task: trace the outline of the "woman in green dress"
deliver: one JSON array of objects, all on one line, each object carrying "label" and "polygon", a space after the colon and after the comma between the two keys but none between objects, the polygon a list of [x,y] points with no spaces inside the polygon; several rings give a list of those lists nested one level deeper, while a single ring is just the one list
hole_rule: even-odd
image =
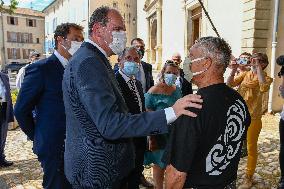
[{"label": "woman in green dress", "polygon": [[[179,76],[179,67],[172,61],[168,60],[161,71],[161,76],[158,83],[149,90],[145,95],[145,105],[147,111],[154,111],[164,109],[173,105],[178,99],[182,97],[182,93],[180,88],[175,85],[177,77]],[[163,187],[164,173],[166,165],[161,161],[168,138],[167,134],[158,134],[160,135],[155,135],[148,137],[149,147],[148,151],[145,153],[144,164],[149,166],[153,164],[153,177],[154,181],[155,189],[162,189]]]}]

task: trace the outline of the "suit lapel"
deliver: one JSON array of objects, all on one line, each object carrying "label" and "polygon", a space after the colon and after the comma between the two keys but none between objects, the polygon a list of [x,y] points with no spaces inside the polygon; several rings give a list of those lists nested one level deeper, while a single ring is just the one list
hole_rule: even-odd
[{"label": "suit lapel", "polygon": [[123,109],[127,111],[129,111],[128,110],[127,106],[123,97],[123,95],[120,88],[118,83],[116,79],[111,66],[108,60],[102,52],[97,48],[93,45],[87,42],[85,42],[81,45],[84,46],[88,47],[86,48],[92,49],[95,53],[99,55],[98,57],[100,58],[102,63],[106,66],[108,73],[108,78],[110,78],[110,80],[113,86],[113,89],[117,92],[115,93],[119,94],[120,99],[122,102],[121,104]]}]

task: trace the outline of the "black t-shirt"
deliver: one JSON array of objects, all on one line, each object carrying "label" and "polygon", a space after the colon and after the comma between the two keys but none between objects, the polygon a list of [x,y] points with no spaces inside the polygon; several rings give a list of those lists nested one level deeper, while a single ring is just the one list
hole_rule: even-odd
[{"label": "black t-shirt", "polygon": [[163,159],[166,164],[171,164],[179,171],[187,173],[187,179],[184,187],[190,187],[206,189],[212,188],[217,189],[222,188],[237,179],[237,170],[242,146],[242,142],[246,135],[247,129],[250,123],[250,117],[248,109],[242,97],[234,90],[222,83],[213,85],[201,89],[196,93],[201,95],[203,99],[203,106],[201,110],[191,109],[199,115],[195,118],[187,116],[181,116],[173,125],[170,132],[170,136]]}]

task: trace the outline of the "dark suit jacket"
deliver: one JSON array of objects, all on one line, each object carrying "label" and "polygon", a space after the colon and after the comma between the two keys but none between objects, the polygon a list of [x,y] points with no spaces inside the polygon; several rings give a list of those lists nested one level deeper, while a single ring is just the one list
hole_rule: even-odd
[{"label": "dark suit jacket", "polygon": [[150,112],[137,115],[132,115],[128,114],[128,109],[122,95],[110,64],[105,56],[96,47],[86,41],[74,55],[65,70],[63,82],[63,87],[64,101],[66,113],[66,135],[65,158],[65,173],[70,183],[77,188],[93,188],[100,189],[113,188],[116,182],[127,176],[134,167],[134,151],[133,144],[129,138],[136,136],[146,136],[152,134],[163,133],[167,132],[166,116],[163,110],[155,112]]},{"label": "dark suit jacket", "polygon": [[[141,99],[142,105],[142,112],[140,110],[139,103],[135,100],[133,99],[137,98],[130,89],[128,85],[122,76],[119,72],[116,72],[115,76],[121,89],[121,91],[127,106],[129,110],[129,113],[134,114],[139,114],[141,113],[146,111],[145,106],[145,100],[142,85],[139,80],[135,80],[136,82],[136,87],[139,93]],[[147,137],[137,137],[133,139],[136,148],[146,150],[147,141]]]},{"label": "dark suit jacket", "polygon": [[[33,149],[36,155],[49,155],[58,154],[63,152],[66,126],[65,117],[65,112],[62,93],[62,81],[64,70],[64,68],[61,63],[54,54],[53,55],[28,66],[25,71],[25,76],[18,97],[15,107],[15,115],[20,127],[31,140],[33,140]],[[35,108],[37,115],[35,124],[32,113]]]},{"label": "dark suit jacket", "polygon": [[[141,61],[142,66],[145,74],[146,86],[146,91],[148,91],[153,85],[154,87],[154,82],[152,72],[152,65],[143,61]],[[114,73],[117,73],[119,69],[119,66],[117,62],[114,66],[113,71],[114,69]]]},{"label": "dark suit jacket", "polygon": [[6,118],[5,118],[7,123],[12,122],[14,121],[13,108],[13,106],[11,96],[10,86],[9,81],[9,77],[5,74],[1,72],[0,73],[0,77],[5,87],[6,91],[5,97],[7,102],[6,113]]},{"label": "dark suit jacket", "polygon": [[189,94],[193,94],[192,83],[187,81],[184,77],[184,73],[182,69],[180,69],[180,81],[181,85],[182,95],[185,96]]}]

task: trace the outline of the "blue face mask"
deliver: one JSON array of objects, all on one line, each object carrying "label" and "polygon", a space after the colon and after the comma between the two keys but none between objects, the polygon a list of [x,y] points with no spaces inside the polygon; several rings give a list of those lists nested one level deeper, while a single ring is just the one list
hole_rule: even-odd
[{"label": "blue face mask", "polygon": [[129,61],[126,61],[124,64],[124,68],[122,70],[124,73],[125,74],[128,76],[132,76],[136,75],[139,71],[139,67],[137,63]]},{"label": "blue face mask", "polygon": [[165,83],[169,86],[171,86],[175,85],[176,79],[177,81],[177,76],[173,74],[164,74],[164,79]]}]

